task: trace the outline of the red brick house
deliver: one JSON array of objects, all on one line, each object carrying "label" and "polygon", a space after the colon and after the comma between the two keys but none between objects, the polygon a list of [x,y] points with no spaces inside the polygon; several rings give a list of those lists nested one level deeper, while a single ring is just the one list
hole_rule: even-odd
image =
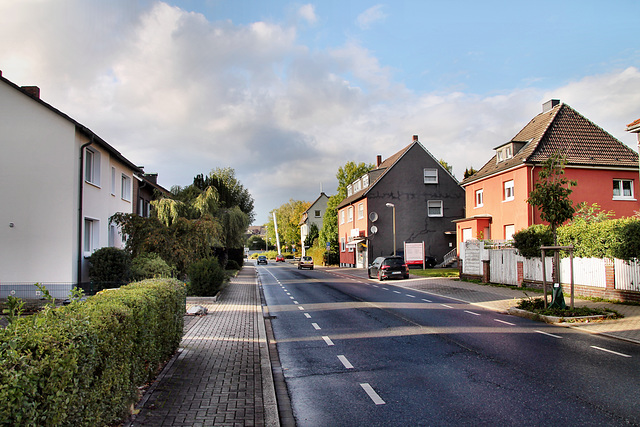
[{"label": "red brick house", "polygon": [[569,106],[557,100],[551,100],[544,104],[542,113],[533,118],[513,139],[496,147],[494,156],[476,173],[461,183],[465,190],[466,218],[456,221],[458,243],[471,239],[510,240],[514,233],[531,225],[543,223],[538,210],[526,203],[526,199],[538,180],[538,174],[544,161],[559,150],[566,155],[565,178],[578,181],[571,195],[575,207],[578,202],[596,203],[606,211],[613,210],[616,218],[631,216],[640,208],[638,201],[638,154]]}]

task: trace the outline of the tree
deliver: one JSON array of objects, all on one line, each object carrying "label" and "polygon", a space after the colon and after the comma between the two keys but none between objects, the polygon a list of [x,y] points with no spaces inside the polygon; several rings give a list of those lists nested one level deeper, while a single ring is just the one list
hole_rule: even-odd
[{"label": "tree", "polygon": [[270,212],[269,221],[266,225],[267,231],[267,235],[271,240],[275,242],[275,229],[273,221],[273,213],[275,212],[277,221],[278,233],[281,245],[286,243],[300,248],[300,220],[303,213],[310,207],[311,202],[290,199],[288,202],[275,209]]},{"label": "tree", "polygon": [[444,159],[440,159],[439,162],[442,167],[446,169],[449,173],[453,175],[453,167],[448,164]]},{"label": "tree", "polygon": [[[530,194],[527,203],[540,209],[540,218],[550,224],[554,247],[558,245],[557,232],[557,228],[565,222],[572,218],[575,211],[572,200],[569,197],[572,192],[571,187],[577,185],[576,181],[568,180],[564,177],[564,168],[566,164],[566,157],[558,151],[544,162],[542,170],[539,173],[539,179],[535,184],[533,191]],[[557,250],[554,255],[553,272],[553,279],[555,283],[559,282],[558,266],[559,262],[559,254]]]},{"label": "tree", "polygon": [[315,241],[318,239],[319,235],[319,230],[316,224],[314,223],[313,222],[309,228],[309,232],[305,239],[305,241],[303,242],[306,247],[312,247]]},{"label": "tree", "polygon": [[336,194],[330,197],[327,203],[327,208],[323,217],[323,226],[319,234],[320,245],[324,246],[329,242],[331,250],[337,252],[339,248],[338,243],[338,222],[337,207],[343,199],[347,197],[347,186],[358,178],[372,170],[375,166],[372,164],[366,164],[362,162],[358,164],[354,162],[350,161],[338,169],[336,176],[338,183]]},{"label": "tree", "polygon": [[466,179],[478,172],[478,171],[473,168],[474,167],[468,167],[470,168],[466,168],[464,174],[463,179]]}]

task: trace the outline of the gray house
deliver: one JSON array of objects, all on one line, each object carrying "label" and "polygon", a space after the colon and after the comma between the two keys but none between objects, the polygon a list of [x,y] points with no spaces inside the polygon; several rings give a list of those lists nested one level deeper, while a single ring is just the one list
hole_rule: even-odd
[{"label": "gray house", "polygon": [[326,211],[329,197],[322,191],[319,196],[302,215],[300,223],[300,227],[302,248],[302,256],[306,255],[306,249],[304,243],[311,229],[312,225],[316,226],[318,230],[321,230],[323,225],[323,217]]},{"label": "gray house", "polygon": [[465,192],[453,175],[443,167],[435,157],[418,141],[418,137],[414,134],[413,142],[384,161],[378,155],[376,168],[358,179],[347,188],[347,196],[338,206],[338,222],[340,249],[340,265],[364,268],[377,257],[394,254],[394,213],[395,217],[395,250],[402,255],[404,243],[424,243],[425,255],[434,256],[439,263],[446,254],[455,248],[455,226],[452,220],[464,218]]}]

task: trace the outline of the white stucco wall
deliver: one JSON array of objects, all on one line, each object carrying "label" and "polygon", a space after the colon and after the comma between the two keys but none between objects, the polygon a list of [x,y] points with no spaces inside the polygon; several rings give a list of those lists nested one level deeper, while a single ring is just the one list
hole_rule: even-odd
[{"label": "white stucco wall", "polygon": [[75,128],[72,123],[6,84],[0,82],[0,284],[11,282],[71,282],[75,281],[77,236],[76,232],[77,214],[77,179],[79,156],[74,143]]}]

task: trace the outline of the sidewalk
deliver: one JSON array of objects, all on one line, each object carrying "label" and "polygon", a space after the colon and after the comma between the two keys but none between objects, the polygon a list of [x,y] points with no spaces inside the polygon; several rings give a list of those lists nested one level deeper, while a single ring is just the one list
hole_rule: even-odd
[{"label": "sidewalk", "polygon": [[[465,302],[501,312],[506,312],[508,308],[516,305],[517,299],[541,296],[541,294],[529,292],[528,294],[517,288],[510,288],[479,284],[443,278],[427,278],[411,275],[409,280],[396,280],[387,282],[398,286],[456,299]],[[561,325],[592,333],[596,333],[640,344],[640,305],[630,305],[596,302],[574,298],[574,306],[587,306],[596,308],[608,308],[619,312],[625,318],[614,320],[599,321],[588,323],[566,323]],[[327,267],[327,271],[367,279],[367,273],[365,269]],[[564,298],[568,305],[569,300]]]},{"label": "sidewalk", "polygon": [[139,413],[133,417],[128,426],[279,426],[278,415],[259,289],[256,278],[255,266],[246,263],[241,271],[222,292],[218,302],[211,298],[188,298],[187,306],[198,304],[209,309],[207,316],[185,317],[185,332],[178,353],[168,364],[138,404]]}]

